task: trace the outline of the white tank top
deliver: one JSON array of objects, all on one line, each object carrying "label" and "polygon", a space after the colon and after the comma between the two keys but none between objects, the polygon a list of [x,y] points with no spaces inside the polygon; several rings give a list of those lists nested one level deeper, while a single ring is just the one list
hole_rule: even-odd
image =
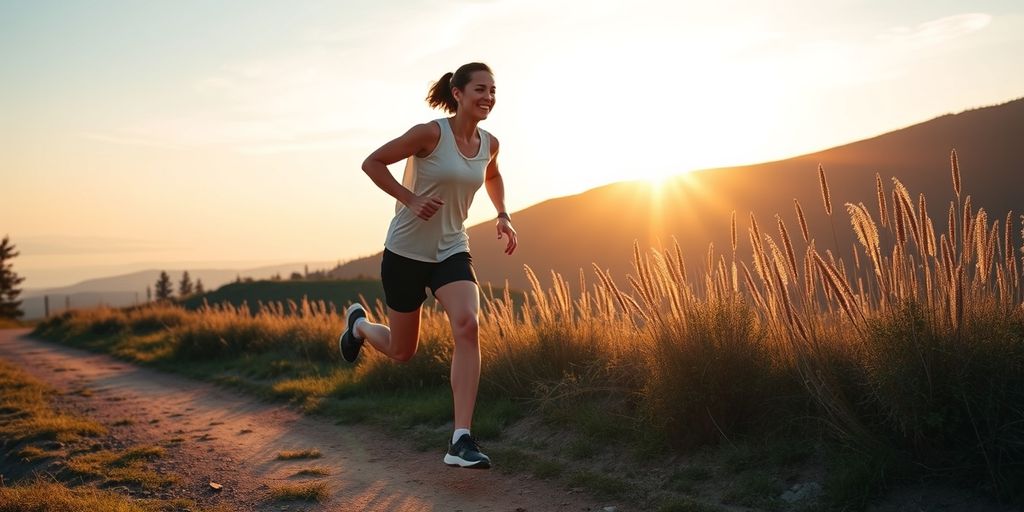
[{"label": "white tank top", "polygon": [[452,255],[469,251],[468,236],[463,225],[476,192],[484,182],[486,169],[490,159],[490,135],[482,129],[477,128],[480,144],[477,154],[470,157],[464,156],[458,148],[448,118],[434,120],[440,126],[440,137],[436,146],[429,156],[421,158],[414,155],[407,159],[402,184],[417,195],[439,196],[445,204],[427,221],[422,220],[400,202],[396,202],[396,213],[390,225],[384,246],[393,253],[415,260],[427,262],[439,262]]}]

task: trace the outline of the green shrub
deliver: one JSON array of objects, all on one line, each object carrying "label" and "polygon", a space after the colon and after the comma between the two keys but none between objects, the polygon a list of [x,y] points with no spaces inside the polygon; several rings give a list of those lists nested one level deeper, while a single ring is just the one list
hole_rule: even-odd
[{"label": "green shrub", "polygon": [[985,474],[1003,484],[1009,483],[1007,471],[1024,458],[1024,316],[1014,311],[972,309],[964,331],[951,330],[930,311],[916,303],[907,303],[872,320],[863,360],[869,397],[884,415],[883,431],[923,464],[933,467],[954,467],[975,468],[973,472],[983,479]]},{"label": "green shrub", "polygon": [[749,432],[755,425],[762,425],[767,413],[779,410],[766,407],[768,399],[793,393],[794,381],[785,379],[773,361],[774,355],[768,345],[765,333],[758,331],[750,308],[738,300],[715,304],[707,304],[687,312],[685,320],[673,322],[657,330],[654,341],[646,352],[645,365],[649,372],[643,392],[643,408],[649,422],[665,431],[670,442],[679,446],[692,447],[717,443],[725,436]]}]

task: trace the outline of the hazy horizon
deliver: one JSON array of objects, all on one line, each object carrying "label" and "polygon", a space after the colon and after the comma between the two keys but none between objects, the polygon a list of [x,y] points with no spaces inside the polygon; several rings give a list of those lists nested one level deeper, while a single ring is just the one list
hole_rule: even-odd
[{"label": "hazy horizon", "polygon": [[[172,272],[188,271],[193,274],[198,270],[229,270],[242,271],[270,267],[290,265],[308,265],[311,272],[319,270],[328,270],[339,263],[343,264],[348,260],[294,260],[268,260],[264,261],[256,260],[249,261],[241,260],[222,260],[218,261],[146,261],[99,265],[87,265],[54,269],[47,269],[42,274],[50,281],[39,281],[31,286],[21,286],[27,292],[72,286],[86,281],[150,270],[164,270]],[[24,274],[16,268],[20,275]],[[19,263],[16,258],[13,263]]]},{"label": "hazy horizon", "polygon": [[[502,140],[501,165],[511,211],[613,182],[662,177],[691,170],[780,160],[878,135],[947,114],[1024,97],[1024,71],[1017,60],[1024,47],[1024,4],[1003,1],[971,3],[969,10],[953,2],[811,4],[783,10],[751,1],[708,4],[504,1],[434,3],[407,1],[382,6],[371,2],[176,4],[89,3],[7,4],[0,6],[0,77],[6,85],[0,103],[0,170],[6,194],[0,205],[0,235],[8,233],[22,254],[13,261],[26,289],[48,288],[159,265],[208,263],[252,267],[281,263],[349,260],[378,252],[395,203],[358,170],[364,155],[416,123],[444,116],[421,101],[431,81],[467,60],[485,60],[495,69],[498,90],[496,110],[482,126]],[[467,225],[492,218],[494,211],[482,190],[477,196]]]}]

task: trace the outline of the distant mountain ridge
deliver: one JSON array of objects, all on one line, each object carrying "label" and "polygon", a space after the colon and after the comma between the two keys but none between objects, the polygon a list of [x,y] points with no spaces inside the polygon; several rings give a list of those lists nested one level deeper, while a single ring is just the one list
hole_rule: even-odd
[{"label": "distant mountain ridge", "polygon": [[69,286],[30,290],[26,290],[22,295],[23,302],[22,307],[26,319],[41,318],[45,313],[44,297],[49,297],[51,313],[63,310],[68,306],[74,308],[91,307],[101,304],[118,307],[146,301],[146,286],[152,288],[159,277],[161,271],[166,271],[170,277],[176,291],[183,272],[187,270],[193,283],[198,279],[202,280],[205,289],[213,290],[238,278],[266,279],[278,274],[287,280],[292,272],[304,273],[307,264],[311,271],[335,267],[337,262],[326,262],[294,263],[245,269],[153,269],[100,278],[90,279]]},{"label": "distant mountain ridge", "polygon": [[[1015,186],[1024,166],[1024,98],[997,105],[951,114],[871,138],[793,158],[754,165],[703,170],[679,175],[657,188],[645,182],[619,182],[576,195],[548,200],[512,214],[515,226],[520,235],[520,248],[511,258],[501,253],[504,241],[496,241],[492,222],[468,228],[475,266],[481,282],[504,283],[507,278],[513,288],[529,288],[522,267],[529,264],[543,280],[551,269],[574,281],[581,268],[592,282],[591,262],[610,271],[619,281],[630,272],[634,240],[644,251],[679,241],[690,268],[702,265],[711,242],[719,254],[731,252],[730,213],[736,210],[740,233],[739,254],[750,251],[746,234],[750,213],[755,215],[762,230],[777,238],[774,215],[779,214],[797,237],[793,200],[799,201],[807,217],[809,228],[820,248],[835,250],[831,227],[834,223],[839,254],[849,256],[852,241],[844,204],[863,202],[877,216],[874,174],[879,173],[889,191],[894,175],[915,195],[925,193],[931,215],[943,219],[951,197],[950,149],[958,150],[964,192],[973,196],[974,206],[984,207],[993,219],[1024,210],[1024,200]],[[331,273],[334,277],[379,276],[380,253],[347,263]],[[825,215],[817,175],[819,162],[826,170],[834,212],[831,220]]]}]

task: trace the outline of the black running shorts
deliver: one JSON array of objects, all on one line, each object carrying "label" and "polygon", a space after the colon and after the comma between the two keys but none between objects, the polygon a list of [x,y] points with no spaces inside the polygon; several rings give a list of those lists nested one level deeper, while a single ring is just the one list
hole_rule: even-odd
[{"label": "black running shorts", "polygon": [[424,262],[404,257],[385,249],[383,255],[381,267],[381,276],[387,307],[398,312],[411,312],[420,307],[427,296],[424,288],[429,287],[434,295],[441,286],[458,281],[477,281],[470,253],[466,252],[457,253],[437,263]]}]

